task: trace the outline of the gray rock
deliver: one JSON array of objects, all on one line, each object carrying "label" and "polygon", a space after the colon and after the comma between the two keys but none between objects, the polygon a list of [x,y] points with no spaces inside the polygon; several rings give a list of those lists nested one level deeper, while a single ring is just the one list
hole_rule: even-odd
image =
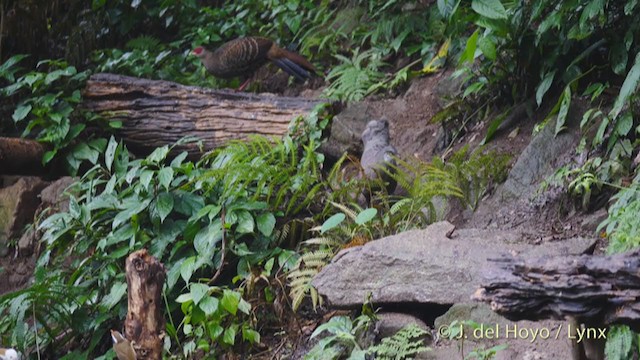
[{"label": "gray rock", "polygon": [[414,324],[426,331],[430,333],[430,329],[424,321],[414,316],[408,314],[393,312],[383,312],[377,314],[378,320],[376,323],[376,331],[378,339],[392,336],[405,327],[411,324]]},{"label": "gray rock", "polygon": [[18,254],[21,256],[29,256],[34,253],[34,246],[36,242],[36,233],[33,227],[31,225],[24,233],[21,237],[17,244],[18,250]]},{"label": "gray rock", "polygon": [[[393,171],[393,168],[396,164],[394,157],[398,155],[397,151],[390,142],[389,129],[389,122],[384,118],[380,120],[371,120],[367,125],[362,135],[362,141],[364,145],[364,150],[360,161],[366,177],[370,180],[381,180],[386,186],[386,193],[392,193],[396,186],[396,181],[387,173]],[[381,190],[375,188],[372,190]]]},{"label": "gray rock", "polygon": [[21,177],[18,181],[8,187],[0,189],[0,255],[6,255],[7,251],[7,241],[21,232],[23,227],[33,221],[36,210],[40,203],[37,195],[48,184],[37,177]]},{"label": "gray rock", "polygon": [[[497,352],[494,359],[498,360],[519,359],[571,359],[571,344],[567,332],[567,323],[560,321],[547,321],[535,322],[527,321],[511,322],[496,314],[486,304],[470,303],[462,303],[452,306],[446,313],[435,320],[434,328],[439,329],[448,326],[455,320],[461,322],[470,320],[483,326],[475,330],[467,325],[464,329],[464,352],[465,356],[475,349],[488,349],[499,344],[508,344],[508,348]],[[448,359],[460,357],[460,339],[450,340],[440,337],[437,342],[439,346],[425,358],[436,359]],[[531,331],[537,331],[539,335],[549,331],[549,336],[543,339],[540,335],[533,336]],[[515,329],[526,329],[526,332],[522,331],[514,332]],[[450,356],[457,351],[458,355],[454,357]],[[510,334],[506,329],[511,329]]]},{"label": "gray rock", "polygon": [[52,207],[56,209],[56,211],[67,211],[69,201],[68,196],[64,196],[64,191],[76,181],[73,177],[63,177],[53,182],[48,186],[42,190],[40,194],[40,198],[43,204],[43,207]]},{"label": "gray rock", "polygon": [[321,145],[320,151],[326,155],[335,159],[339,158],[346,152],[352,154],[361,154],[363,149],[361,141],[361,135],[365,128],[368,121],[372,118],[370,106],[364,102],[358,102],[349,106],[333,118],[329,137],[326,142]]},{"label": "gray rock", "polygon": [[482,269],[486,268],[487,258],[496,258],[503,254],[521,254],[533,256],[571,254],[581,254],[593,245],[594,239],[576,238],[545,243],[541,246],[527,244],[521,241],[519,233],[507,231],[466,229],[453,232],[454,226],[447,222],[438,222],[422,230],[413,230],[367,243],[363,246],[342,250],[314,279],[312,283],[331,305],[337,308],[359,308],[370,292],[375,305],[406,303],[411,304],[439,304],[448,305],[461,302],[468,302],[471,296],[483,281]]}]

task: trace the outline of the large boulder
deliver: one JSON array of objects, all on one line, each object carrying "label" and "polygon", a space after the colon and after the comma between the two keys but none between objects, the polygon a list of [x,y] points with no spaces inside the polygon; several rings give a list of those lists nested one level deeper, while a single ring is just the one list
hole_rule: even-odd
[{"label": "large boulder", "polygon": [[581,254],[592,248],[596,239],[575,238],[532,245],[521,239],[519,233],[510,231],[463,229],[454,231],[454,226],[446,221],[433,224],[423,230],[413,230],[373,241],[362,246],[342,250],[314,279],[312,283],[334,308],[359,308],[370,292],[374,304],[382,306],[386,304],[401,304],[418,306],[445,305],[469,301],[471,296],[482,282],[482,270],[485,266],[488,258],[496,258],[503,254],[517,254],[535,256],[570,254]]},{"label": "large boulder", "polygon": [[8,241],[19,234],[25,226],[33,221],[34,215],[40,203],[38,194],[48,183],[37,177],[20,177],[16,182],[9,186],[0,189],[0,256],[6,255],[8,248]]}]

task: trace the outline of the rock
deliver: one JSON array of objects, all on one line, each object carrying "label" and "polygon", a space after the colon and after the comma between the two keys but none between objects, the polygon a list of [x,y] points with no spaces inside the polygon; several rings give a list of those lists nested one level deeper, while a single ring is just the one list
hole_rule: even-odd
[{"label": "rock", "polygon": [[42,190],[40,194],[40,198],[44,207],[54,207],[56,211],[67,211],[68,209],[69,200],[67,196],[63,196],[64,191],[77,180],[71,177],[63,177],[53,182],[48,186]]},{"label": "rock", "polygon": [[376,323],[376,328],[377,338],[380,339],[392,336],[405,327],[411,324],[414,324],[426,331],[430,333],[430,329],[424,321],[414,316],[408,314],[393,312],[383,312],[377,314],[378,320]]},{"label": "rock", "polygon": [[338,159],[346,152],[352,154],[361,154],[363,149],[361,141],[361,135],[365,128],[368,121],[372,118],[370,106],[364,102],[359,102],[349,106],[333,118],[330,134],[326,142],[321,145],[320,151],[326,155],[334,159]]},{"label": "rock", "polygon": [[[493,312],[488,305],[475,303],[462,303],[452,306],[446,313],[435,320],[434,328],[438,330],[448,326],[454,321],[463,322],[469,320],[483,326],[474,331],[470,326],[465,326],[464,334],[465,338],[464,348],[466,356],[475,349],[487,349],[502,344],[508,344],[508,348],[497,352],[494,359],[498,360],[519,359],[571,359],[571,343],[566,332],[568,323],[560,321],[549,321],[535,322],[527,321],[511,322]],[[455,357],[445,357],[458,349],[459,358],[459,340],[448,340],[442,337],[437,340],[440,347],[436,349],[426,358],[437,359],[449,359]],[[532,331],[538,331],[538,335],[534,338]],[[515,329],[526,329],[520,330],[514,333]],[[549,336],[545,337],[548,330]],[[511,328],[511,332],[506,331]]]},{"label": "rock", "polygon": [[505,253],[514,254],[520,253],[533,256],[569,254],[581,254],[593,245],[595,239],[577,238],[543,243],[543,245],[530,245],[521,240],[519,232],[512,231],[464,229],[453,232],[454,226],[447,222],[437,222],[422,230],[409,231],[370,242],[362,246],[342,250],[311,282],[334,308],[359,308],[370,292],[374,304],[382,306],[386,304],[429,305],[437,304],[446,305],[468,301],[483,279],[480,271],[485,267],[488,258],[496,258]]},{"label": "rock", "polygon": [[22,177],[11,186],[0,189],[0,256],[6,255],[8,241],[22,230],[24,226],[32,222],[36,211],[40,203],[37,196],[47,183],[37,177]]},{"label": "rock", "polygon": [[18,254],[23,257],[32,255],[34,252],[34,246],[36,242],[36,233],[33,227],[29,227],[23,234],[18,242]]}]

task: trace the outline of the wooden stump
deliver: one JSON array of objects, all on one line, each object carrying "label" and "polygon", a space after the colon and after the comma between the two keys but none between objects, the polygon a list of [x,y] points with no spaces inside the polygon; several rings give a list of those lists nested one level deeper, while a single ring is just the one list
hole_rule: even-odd
[{"label": "wooden stump", "polygon": [[133,341],[138,360],[162,360],[163,340],[165,324],[163,314],[162,291],[166,276],[164,265],[148,253],[145,248],[129,255],[126,261],[126,276],[128,288],[128,311],[125,323],[125,336],[128,340]]},{"label": "wooden stump", "polygon": [[[216,90],[178,84],[173,82],[142,79],[105,73],[93,75],[88,82],[83,94],[86,109],[100,114],[109,120],[121,120],[123,125],[118,134],[132,150],[147,153],[158,147],[173,143],[186,136],[197,137],[203,141],[204,150],[210,150],[220,146],[233,139],[245,139],[248,135],[255,134],[280,137],[286,133],[291,120],[307,114],[317,105],[324,102],[316,99],[284,97],[267,94],[256,94],[222,90]],[[192,156],[201,153],[195,143],[178,146],[177,150],[187,150]]]},{"label": "wooden stump", "polygon": [[34,140],[18,138],[14,138],[0,137],[0,174],[5,175],[13,174],[18,175],[32,175],[44,173],[44,168],[42,164],[42,158],[46,150],[45,146]]}]

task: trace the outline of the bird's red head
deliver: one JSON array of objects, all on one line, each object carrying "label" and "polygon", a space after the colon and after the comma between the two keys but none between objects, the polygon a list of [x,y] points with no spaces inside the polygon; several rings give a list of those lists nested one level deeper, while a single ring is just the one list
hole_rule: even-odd
[{"label": "bird's red head", "polygon": [[204,48],[200,46],[197,46],[192,52],[193,55],[199,56],[203,54],[204,50]]}]

